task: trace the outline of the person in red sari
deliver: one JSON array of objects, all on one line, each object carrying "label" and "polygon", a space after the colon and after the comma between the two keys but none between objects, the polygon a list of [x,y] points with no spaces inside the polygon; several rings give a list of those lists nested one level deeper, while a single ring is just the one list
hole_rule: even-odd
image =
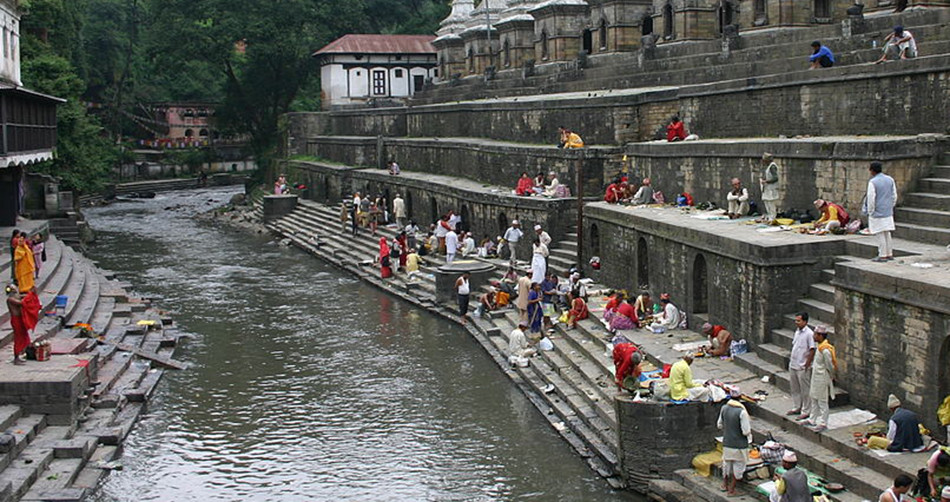
[{"label": "person in red sari", "polygon": [[618,203],[622,199],[624,194],[621,185],[620,180],[615,179],[612,183],[608,185],[605,192],[604,201],[608,203]]},{"label": "person in red sari", "polygon": [[533,189],[534,185],[533,179],[529,176],[527,172],[523,172],[520,177],[517,184],[516,189],[516,194],[520,196],[529,196],[534,193]]},{"label": "person in red sari", "polygon": [[379,241],[379,255],[377,259],[380,265],[381,274],[381,278],[385,279],[392,277],[392,271],[390,259],[390,249],[386,237],[381,237]]},{"label": "person in red sari", "polygon": [[399,259],[399,268],[405,270],[406,265],[407,261],[407,257],[409,253],[408,241],[406,233],[404,231],[399,233],[397,237],[397,241],[399,245],[401,251]]},{"label": "person in red sari", "polygon": [[642,361],[642,355],[636,345],[629,343],[621,343],[614,346],[613,353],[613,360],[615,367],[615,380],[618,388],[623,388],[623,380],[629,376],[635,378],[639,378],[642,370],[640,365]]},{"label": "person in red sari", "polygon": [[670,123],[667,127],[667,142],[681,141],[685,139],[687,135],[686,134],[685,126],[678,116],[673,116]]},{"label": "person in red sari", "polygon": [[625,300],[618,305],[615,313],[611,318],[609,324],[609,331],[614,333],[619,330],[625,330],[638,328],[639,324],[634,307],[629,302]]},{"label": "person in red sari", "polygon": [[14,333],[13,364],[20,365],[25,363],[19,356],[31,343],[29,331],[35,328],[38,321],[40,302],[33,288],[25,296],[20,293],[16,287],[11,285],[6,288],[7,296],[7,306],[10,312],[10,322]]},{"label": "person in red sari", "polygon": [[568,324],[571,329],[576,328],[577,322],[589,318],[589,310],[587,304],[581,296],[579,291],[575,289],[569,293],[570,310],[568,312]]}]

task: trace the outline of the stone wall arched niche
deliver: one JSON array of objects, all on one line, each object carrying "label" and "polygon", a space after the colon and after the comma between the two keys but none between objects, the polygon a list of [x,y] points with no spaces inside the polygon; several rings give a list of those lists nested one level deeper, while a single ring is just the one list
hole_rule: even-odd
[{"label": "stone wall arched niche", "polygon": [[602,1],[591,1],[590,14],[588,20],[587,29],[591,31],[592,37],[592,49],[591,54],[598,54],[612,52],[634,51],[639,49],[643,20],[653,9],[651,0],[604,0]]}]

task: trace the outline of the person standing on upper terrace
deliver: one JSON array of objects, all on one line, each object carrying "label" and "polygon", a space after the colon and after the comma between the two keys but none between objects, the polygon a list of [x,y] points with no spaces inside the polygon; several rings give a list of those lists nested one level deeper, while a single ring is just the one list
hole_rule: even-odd
[{"label": "person standing on upper terrace", "polygon": [[405,228],[407,215],[405,200],[397,193],[392,202],[393,211],[393,215],[396,220],[399,229]]},{"label": "person standing on upper terrace", "polygon": [[765,223],[770,224],[777,218],[777,211],[776,202],[779,198],[779,168],[771,153],[764,153],[762,157],[762,163],[767,165],[760,180],[764,213],[759,221]]},{"label": "person standing on upper terrace", "polygon": [[883,168],[882,162],[875,161],[870,164],[869,171],[871,178],[868,183],[867,194],[865,198],[864,213],[868,215],[868,225],[870,233],[878,237],[878,256],[871,261],[882,262],[894,260],[893,254],[891,233],[896,229],[893,216],[897,198],[897,192],[895,180],[882,172]]},{"label": "person standing on upper terrace", "polygon": [[889,57],[893,59],[905,59],[917,57],[917,47],[915,39],[912,33],[904,29],[901,25],[894,27],[893,31],[885,37],[884,42],[883,54],[874,64],[884,63]]},{"label": "person standing on upper terrace", "polygon": [[667,142],[684,141],[687,136],[684,123],[680,119],[678,115],[674,115],[667,127]]},{"label": "person standing on upper terrace", "polygon": [[809,69],[824,68],[832,67],[835,63],[834,55],[829,48],[821,44],[821,42],[816,40],[811,43],[813,54],[809,56],[810,65]]},{"label": "person standing on upper terrace", "polygon": [[559,148],[571,149],[584,148],[584,143],[581,137],[576,133],[562,126],[558,127],[560,138]]}]

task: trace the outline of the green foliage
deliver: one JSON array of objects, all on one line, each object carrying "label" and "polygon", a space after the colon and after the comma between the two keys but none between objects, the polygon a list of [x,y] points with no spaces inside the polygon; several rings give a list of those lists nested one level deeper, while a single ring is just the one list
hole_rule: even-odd
[{"label": "green foliage", "polygon": [[[318,109],[321,101],[318,68],[310,54],[345,33],[433,33],[449,11],[449,0],[20,0],[26,14],[21,22],[24,85],[71,100],[60,108],[58,159],[44,169],[62,178],[73,188],[92,189],[108,176],[109,166],[122,155],[107,138],[140,137],[148,132],[128,117],[146,114],[144,104],[157,102],[196,101],[217,103],[216,126],[219,131],[248,138],[248,149],[259,165],[268,167],[276,156],[280,116],[286,112]],[[89,114],[80,103],[85,100],[104,105],[98,118]],[[244,54],[234,49],[237,41],[247,41]]]}]

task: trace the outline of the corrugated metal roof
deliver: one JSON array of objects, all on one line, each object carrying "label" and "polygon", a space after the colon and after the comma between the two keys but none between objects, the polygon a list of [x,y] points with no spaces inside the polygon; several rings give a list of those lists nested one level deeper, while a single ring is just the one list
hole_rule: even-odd
[{"label": "corrugated metal roof", "polygon": [[332,53],[339,54],[348,54],[352,53],[367,54],[435,54],[436,50],[431,43],[436,36],[424,35],[389,35],[367,34],[347,34],[315,52],[313,56]]}]

